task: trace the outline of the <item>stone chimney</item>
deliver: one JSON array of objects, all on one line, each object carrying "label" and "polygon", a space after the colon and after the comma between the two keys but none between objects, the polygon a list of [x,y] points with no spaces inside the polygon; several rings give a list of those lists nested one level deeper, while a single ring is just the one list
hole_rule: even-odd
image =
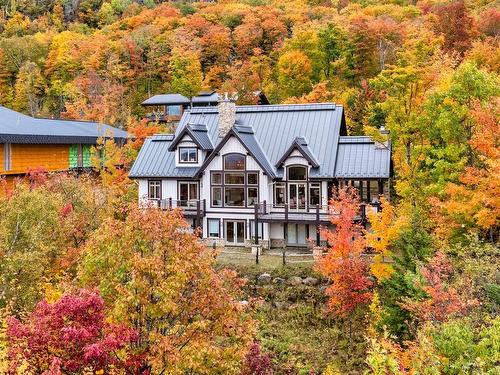
[{"label": "stone chimney", "polygon": [[218,110],[219,116],[218,125],[219,137],[224,137],[229,131],[235,123],[236,119],[236,106],[235,101],[228,98],[228,94],[225,92],[224,98],[218,102]]}]

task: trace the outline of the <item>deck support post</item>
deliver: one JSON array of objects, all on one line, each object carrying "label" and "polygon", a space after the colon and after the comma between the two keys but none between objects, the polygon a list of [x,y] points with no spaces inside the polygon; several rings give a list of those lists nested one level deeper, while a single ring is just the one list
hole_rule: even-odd
[{"label": "deck support post", "polygon": [[316,206],[316,246],[320,246],[320,209],[318,203]]},{"label": "deck support post", "polygon": [[254,232],[255,240],[254,244],[255,248],[255,257],[256,264],[259,264],[259,257],[260,249],[258,245],[259,245],[258,231],[258,226],[259,220],[258,222],[259,208],[259,204],[255,202],[254,207]]},{"label": "deck support post", "polygon": [[[200,200],[197,200],[196,203],[196,227],[201,228],[200,217],[201,219],[201,204]],[[202,235],[204,234],[200,233],[200,237],[204,236]]]}]

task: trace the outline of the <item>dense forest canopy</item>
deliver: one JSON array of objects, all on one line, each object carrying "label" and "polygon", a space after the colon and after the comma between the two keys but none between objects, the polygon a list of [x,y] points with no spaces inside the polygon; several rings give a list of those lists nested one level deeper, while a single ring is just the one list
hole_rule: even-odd
[{"label": "dense forest canopy", "polygon": [[126,126],[131,117],[144,115],[140,103],[151,95],[177,90],[175,77],[188,75],[193,87],[238,92],[242,103],[253,101],[252,90],[263,89],[273,103],[287,102],[336,101],[347,105],[350,125],[354,133],[360,133],[365,125],[379,125],[386,120],[387,110],[377,105],[392,95],[383,84],[392,78],[406,86],[405,80],[421,80],[416,90],[425,98],[443,75],[447,75],[465,59],[471,61],[480,69],[497,71],[499,64],[497,49],[500,15],[493,2],[383,1],[270,1],[166,2],[120,0],[46,1],[2,0],[0,27],[0,104],[34,115],[93,119]]}]

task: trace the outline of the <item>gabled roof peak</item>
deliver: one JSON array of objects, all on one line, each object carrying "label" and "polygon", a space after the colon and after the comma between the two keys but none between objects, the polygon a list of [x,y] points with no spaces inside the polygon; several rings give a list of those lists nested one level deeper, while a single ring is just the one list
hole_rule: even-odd
[{"label": "gabled roof peak", "polygon": [[319,168],[320,165],[312,151],[308,146],[307,141],[304,136],[297,136],[293,141],[291,145],[279,160],[276,164],[276,168],[280,168],[287,158],[291,155],[294,150],[298,150],[313,168]]}]

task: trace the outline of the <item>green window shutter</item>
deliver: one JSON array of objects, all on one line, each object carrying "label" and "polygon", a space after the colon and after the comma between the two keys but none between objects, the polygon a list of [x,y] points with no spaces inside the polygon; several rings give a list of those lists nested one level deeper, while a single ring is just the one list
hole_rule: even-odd
[{"label": "green window shutter", "polygon": [[72,168],[76,168],[78,165],[78,145],[70,145],[69,152],[69,167]]},{"label": "green window shutter", "polygon": [[89,145],[84,145],[82,146],[83,160],[83,167],[91,167],[91,146]]}]

